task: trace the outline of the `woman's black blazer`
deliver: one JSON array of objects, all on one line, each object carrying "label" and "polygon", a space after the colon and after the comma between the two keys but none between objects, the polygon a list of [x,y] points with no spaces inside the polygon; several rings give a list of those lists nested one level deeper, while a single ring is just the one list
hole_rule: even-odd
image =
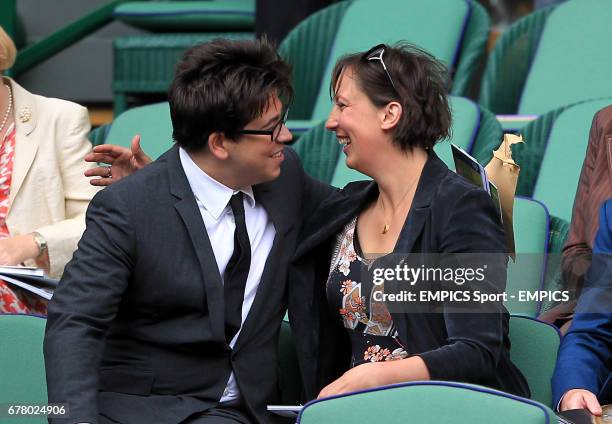
[{"label": "woman's black blazer", "polygon": [[[376,197],[379,188],[372,180],[349,183],[338,195],[325,201],[302,230],[302,238],[289,277],[289,315],[303,377],[306,399],[315,398],[320,389],[347,370],[350,357],[350,346],[337,311],[329,311],[325,296],[325,284],[329,270],[331,253],[336,234],[371,201]],[[446,310],[442,313],[391,313],[401,340],[410,354],[420,356],[426,364],[432,379],[472,383],[486,386],[522,396],[529,396],[528,383],[509,357],[509,314],[500,302],[495,312],[477,313],[455,313]],[[504,231],[490,197],[486,192],[448,169],[435,153],[431,153],[420,177],[413,202],[394,251],[398,253],[420,252],[425,253],[499,253],[497,267],[501,271],[488,281],[493,290],[503,291],[505,287],[507,258]]]}]

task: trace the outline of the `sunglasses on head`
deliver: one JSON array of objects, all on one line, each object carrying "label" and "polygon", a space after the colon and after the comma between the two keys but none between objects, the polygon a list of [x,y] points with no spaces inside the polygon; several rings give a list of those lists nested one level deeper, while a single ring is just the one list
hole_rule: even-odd
[{"label": "sunglasses on head", "polygon": [[385,52],[386,46],[385,44],[380,44],[373,47],[366,52],[362,55],[361,60],[365,62],[377,61],[380,62],[395,92],[399,95],[399,93],[391,76],[384,61],[383,57]]}]

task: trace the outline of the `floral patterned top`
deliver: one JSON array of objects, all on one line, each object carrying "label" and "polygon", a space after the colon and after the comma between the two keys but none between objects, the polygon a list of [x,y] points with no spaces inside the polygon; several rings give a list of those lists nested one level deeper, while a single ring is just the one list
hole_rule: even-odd
[{"label": "floral patterned top", "polygon": [[350,336],[352,348],[351,367],[368,362],[376,362],[401,359],[407,358],[408,354],[399,338],[393,323],[392,317],[384,302],[378,302],[373,299],[374,292],[378,290],[384,290],[384,285],[374,286],[371,281],[361,281],[362,268],[371,266],[373,262],[363,258],[357,237],[356,228],[357,218],[355,217],[342,231],[337,238],[326,288],[328,303],[332,309],[338,308],[341,319]]},{"label": "floral patterned top", "polygon": [[[12,179],[13,163],[15,148],[16,127],[13,125],[7,130],[0,146],[0,239],[11,237],[6,223],[6,218],[8,214],[10,189]],[[47,305],[46,301],[28,295],[22,291],[0,280],[0,313],[33,313],[42,315],[46,315]]]},{"label": "floral patterned top", "polygon": [[15,139],[16,131],[14,123],[7,131],[0,147],[0,238],[4,238],[9,237],[9,231],[6,225],[6,219],[9,207],[9,201],[10,187],[12,179],[13,160],[15,148]]}]

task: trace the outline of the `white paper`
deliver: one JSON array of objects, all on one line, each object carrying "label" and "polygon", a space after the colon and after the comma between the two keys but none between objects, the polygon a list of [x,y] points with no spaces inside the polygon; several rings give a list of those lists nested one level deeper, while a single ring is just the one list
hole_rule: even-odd
[{"label": "white paper", "polygon": [[17,275],[24,275],[42,277],[44,276],[44,269],[40,268],[21,266],[0,266],[0,273],[3,273]]},{"label": "white paper", "polygon": [[22,288],[43,298],[47,300],[51,299],[53,295],[53,291],[49,290],[42,289],[14,278],[9,277],[5,275],[1,275],[0,279],[6,282]]},{"label": "white paper", "polygon": [[288,418],[296,418],[299,414],[303,407],[302,405],[293,406],[289,405],[268,405],[267,410],[276,414],[277,415],[282,416]]}]

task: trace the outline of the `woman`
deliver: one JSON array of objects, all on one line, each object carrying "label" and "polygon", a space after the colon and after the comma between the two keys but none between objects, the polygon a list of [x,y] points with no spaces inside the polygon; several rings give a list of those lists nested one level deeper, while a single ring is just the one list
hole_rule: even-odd
[{"label": "woman", "polygon": [[[25,265],[43,267],[51,277],[59,277],[71,256],[84,229],[84,213],[90,200],[97,191],[82,176],[84,171],[90,167],[82,160],[91,148],[87,136],[90,128],[87,110],[80,106],[63,100],[47,98],[31,94],[9,77],[0,77],[0,265]],[[0,280],[0,313],[46,313],[46,305]],[[0,26],[0,72],[10,68],[14,62],[16,54],[15,45]]]},{"label": "woman", "polygon": [[[509,359],[508,315],[500,302],[492,302],[486,312],[457,313],[452,304],[438,305],[437,313],[406,311],[375,300],[373,295],[382,288],[363,278],[371,267],[395,265],[395,258],[410,254],[492,254],[487,259],[491,268],[482,286],[491,292],[500,293],[505,287],[506,256],[504,232],[489,195],[448,169],[433,151],[433,144],[449,135],[451,116],[446,97],[444,68],[426,53],[408,45],[393,48],[382,44],[363,54],[347,55],[336,64],[332,80],[333,108],[326,127],[335,132],[344,152],[348,166],[372,177],[374,181],[350,183],[341,193],[320,205],[316,213],[304,227],[294,266],[289,279],[289,313],[307,397],[322,397],[389,384],[415,380],[450,380],[480,384],[524,396],[530,395],[526,381]],[[131,151],[115,146],[98,146],[87,160],[108,162],[113,165],[112,180],[108,178],[108,169],[98,168],[88,173],[103,177],[91,183],[104,185],[116,180],[115,176],[129,174],[149,161],[134,138]],[[431,265],[452,266],[447,257],[441,255]]]},{"label": "woman", "polygon": [[[462,260],[474,263],[473,254],[491,254],[484,257],[489,268],[482,286],[491,293],[504,292],[506,260],[504,233],[489,195],[448,169],[433,151],[434,143],[449,136],[451,117],[446,97],[444,68],[427,53],[408,45],[393,47],[378,45],[366,53],[344,56],[335,66],[332,79],[333,107],[326,126],[335,133],[346,157],[347,165],[373,178],[374,182],[357,182],[347,185],[339,196],[321,206],[316,216],[304,227],[302,244],[298,248],[295,271],[290,277],[289,313],[300,358],[308,395],[323,397],[390,384],[416,380],[450,380],[480,384],[524,396],[530,395],[526,381],[509,359],[508,315],[500,301],[488,304],[486,313],[480,310],[458,313],[451,301],[437,306],[438,313],[426,313],[422,310],[406,310],[410,305],[378,301],[375,292],[387,289],[372,282],[366,271],[377,267],[393,269],[400,259],[417,254],[432,268],[453,267],[449,254],[463,254]],[[430,288],[420,281],[416,287]],[[326,280],[324,289],[316,287]]]}]

